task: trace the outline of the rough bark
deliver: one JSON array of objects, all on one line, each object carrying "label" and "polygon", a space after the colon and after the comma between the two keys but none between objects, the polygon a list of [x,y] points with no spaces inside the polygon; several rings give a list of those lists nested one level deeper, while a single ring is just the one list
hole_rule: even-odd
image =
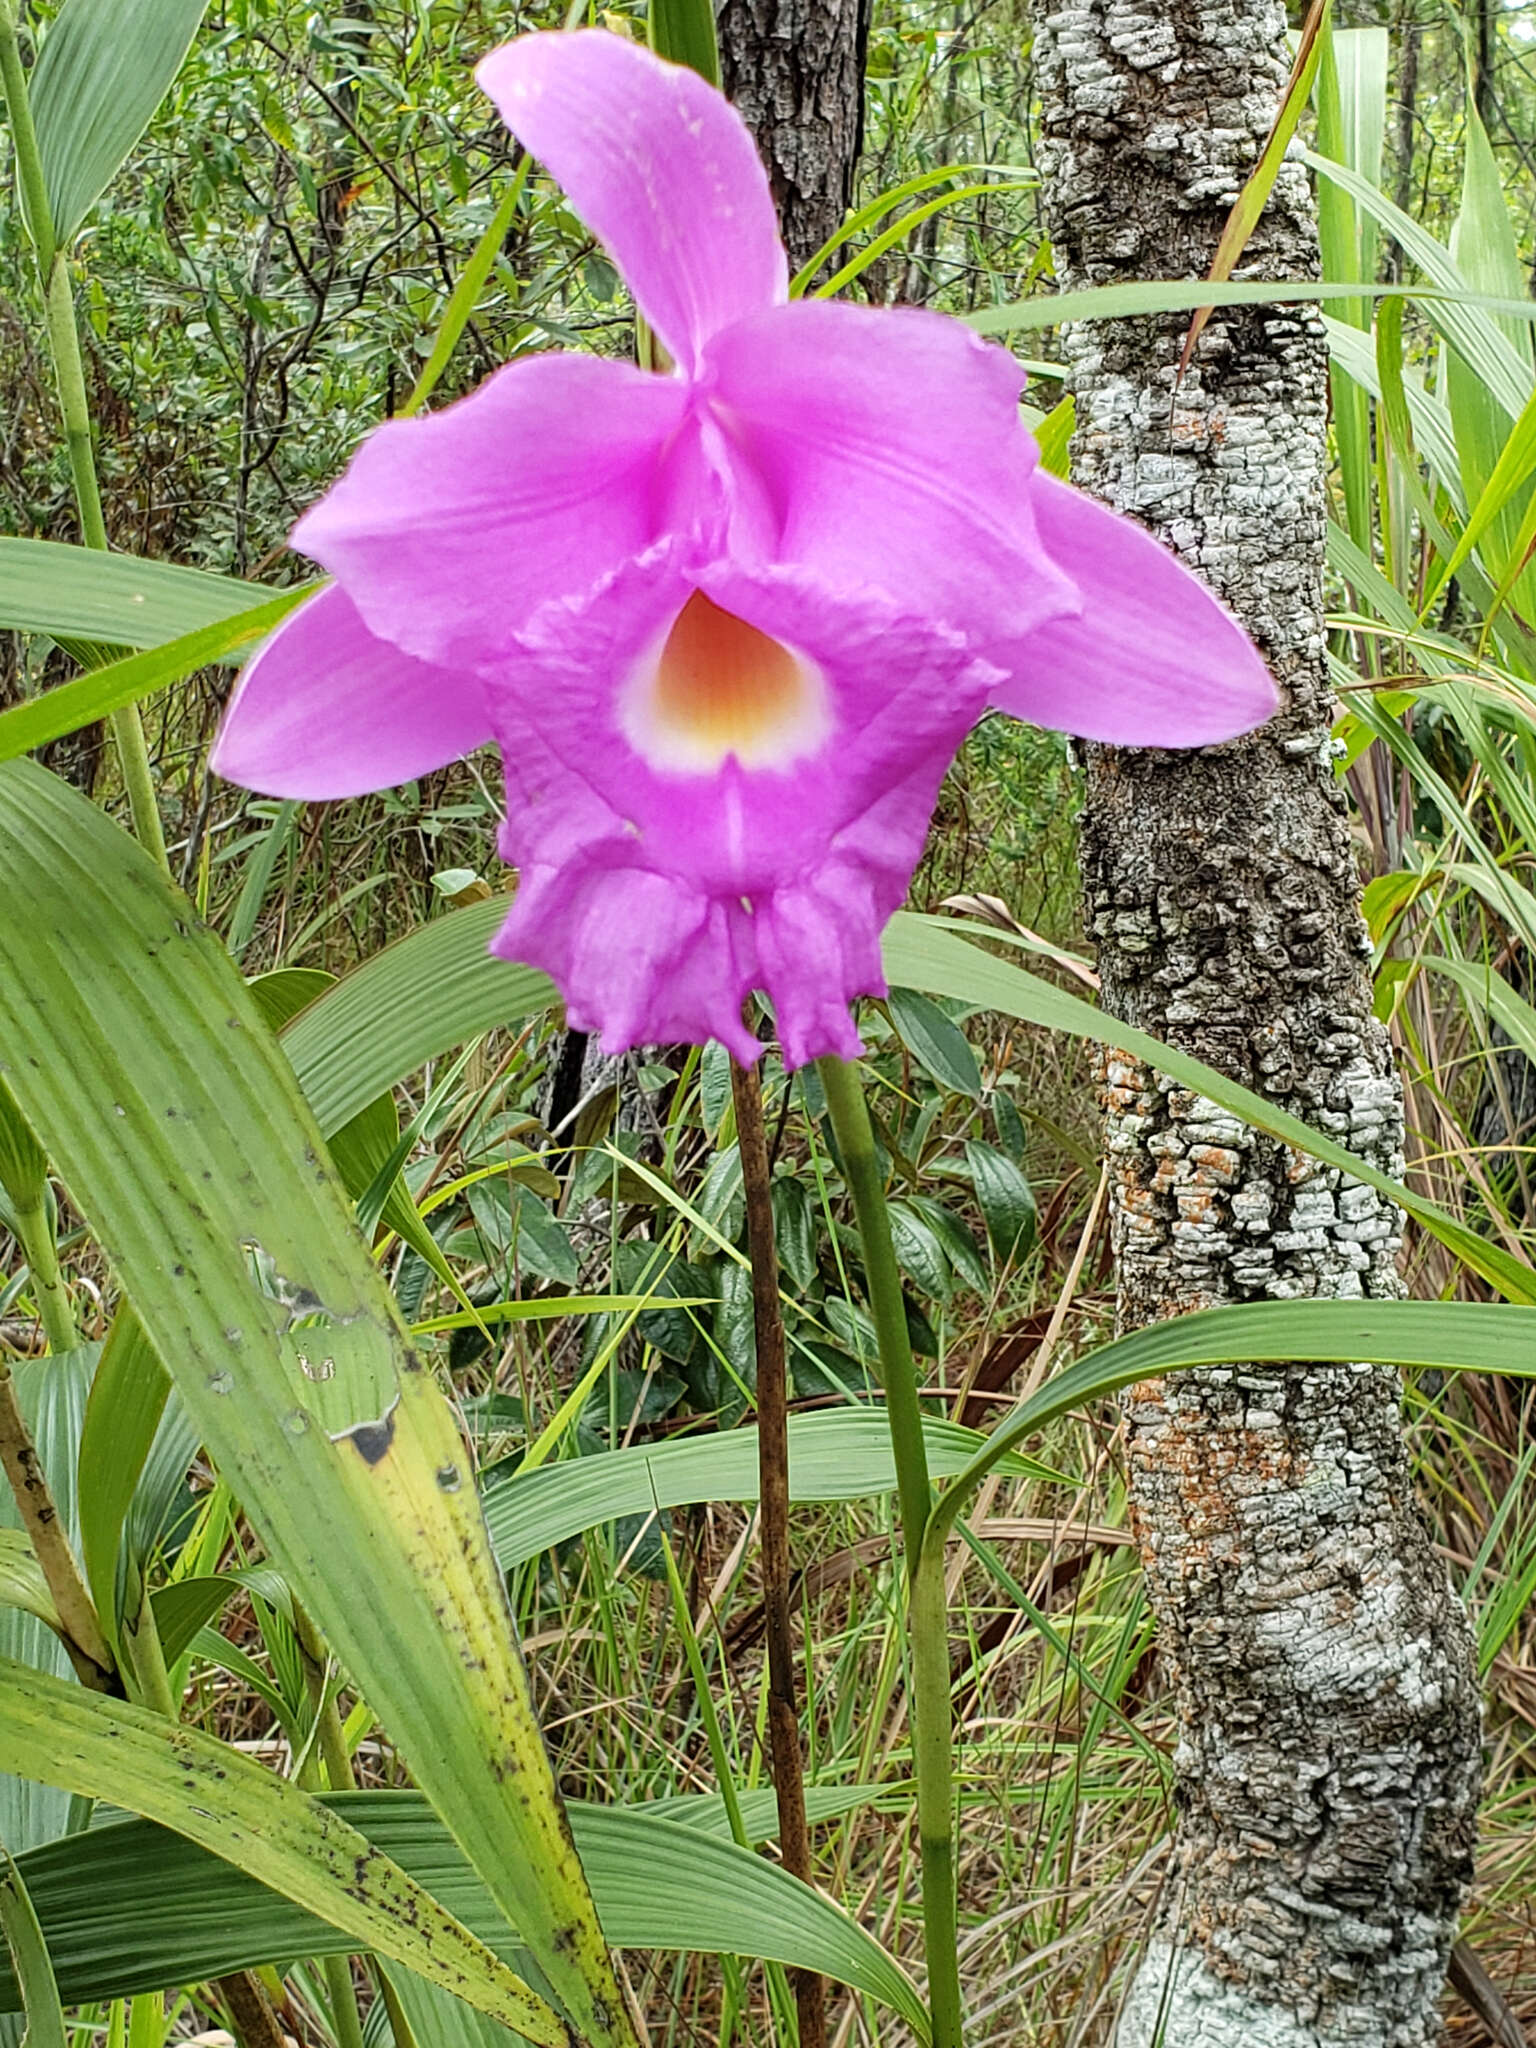
[{"label": "rough bark", "polygon": [[[1120,2017],[1120,2047],[1423,2048],[1437,2037],[1437,2002],[1473,1849],[1480,1723],[1468,1628],[1413,1499],[1395,1375],[1374,1367],[1230,1367],[1134,1388],[1124,1411],[1138,1536],[1176,1695],[1179,1823],[1157,1927]],[[1292,307],[1216,314],[1181,385],[1175,385],[1183,318],[1067,330],[1078,420],[1074,478],[1174,545],[1246,622],[1283,685],[1284,709],[1260,735],[1199,754],[1088,750],[1082,856],[1088,925],[1098,947],[1106,1007],[1271,1096],[1383,1168],[1400,1170],[1401,1095],[1384,1034],[1374,1019],[1347,820],[1334,762],[1321,611],[1327,353],[1316,313]],[[1284,11],[1272,0],[1038,1],[1044,161],[1058,271],[1065,286],[1206,274],[1225,216],[1264,143],[1287,72]],[[1129,1327],[1202,1305],[1263,1297],[1394,1295],[1400,1219],[1370,1188],[1261,1138],[1208,1103],[1118,1056],[1107,1065],[1105,1107],[1123,1324]],[[1287,164],[1239,275],[1304,276],[1316,268],[1313,207],[1301,167]]]},{"label": "rough bark", "polygon": [[869,0],[723,0],[717,16],[723,88],[753,133],[769,173],[792,269],[802,266],[841,225],[851,194],[862,138],[863,89]]}]

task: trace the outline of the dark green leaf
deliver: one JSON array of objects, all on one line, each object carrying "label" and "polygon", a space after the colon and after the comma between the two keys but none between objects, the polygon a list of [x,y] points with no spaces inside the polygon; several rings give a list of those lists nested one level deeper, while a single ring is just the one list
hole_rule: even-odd
[{"label": "dark green leaf", "polygon": [[907,987],[892,987],[887,1003],[899,1036],[922,1066],[943,1088],[974,1098],[981,1095],[981,1077],[974,1053],[959,1026],[931,999]]},{"label": "dark green leaf", "polygon": [[889,1216],[894,1247],[901,1266],[922,1292],[933,1299],[946,1300],[951,1290],[950,1267],[937,1236],[927,1221],[908,1204],[899,1201],[889,1204]]},{"label": "dark green leaf", "polygon": [[964,1153],[993,1250],[1000,1262],[1007,1263],[1023,1257],[1034,1245],[1037,1227],[1037,1209],[1034,1194],[1020,1168],[1004,1154],[979,1141],[967,1141]]},{"label": "dark green leaf", "polygon": [[808,1190],[798,1179],[781,1175],[772,1182],[771,1197],[777,1251],[781,1266],[795,1286],[803,1291],[813,1287],[818,1276],[815,1206]]}]

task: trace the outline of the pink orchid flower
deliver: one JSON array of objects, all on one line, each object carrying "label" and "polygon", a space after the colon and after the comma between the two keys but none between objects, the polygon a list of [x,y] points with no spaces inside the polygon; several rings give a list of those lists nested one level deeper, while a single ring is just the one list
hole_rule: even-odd
[{"label": "pink orchid flower", "polygon": [[548,166],[618,265],[676,368],[661,376],[612,359],[549,353],[516,361],[440,413],[379,426],[292,537],[336,579],[278,630],[246,668],[213,754],[218,773],[272,795],[335,799],[408,781],[494,739],[504,758],[508,805],[499,845],[520,883],[494,950],[551,974],[573,1027],[598,1031],[609,1052],[653,1042],[720,1040],[745,1062],[760,1050],[741,1017],[749,990],[770,996],[787,1065],[860,1050],[849,1003],[884,991],[879,936],[907,890],[947,762],[989,707],[1096,740],[1162,747],[1217,743],[1267,720],[1277,697],[1258,652],[1200,583],[1140,529],[1043,473],[1017,406],[1024,376],[1009,353],[938,313],[790,300],[767,177],[741,119],[705,81],[613,33],[532,33],[492,52],[476,75],[519,139]]}]

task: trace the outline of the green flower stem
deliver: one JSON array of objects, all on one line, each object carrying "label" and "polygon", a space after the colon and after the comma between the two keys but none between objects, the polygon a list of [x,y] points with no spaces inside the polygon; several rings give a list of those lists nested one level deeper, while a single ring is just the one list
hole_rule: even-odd
[{"label": "green flower stem", "polygon": [[3,87],[12,133],[17,172],[27,224],[36,251],[40,274],[46,279],[55,254],[51,214],[19,46],[14,0],[0,0],[0,83]]},{"label": "green flower stem", "polygon": [[294,1626],[303,1662],[306,1685],[316,1717],[316,1737],[330,1790],[356,1790],[356,1779],[334,1690],[327,1683],[327,1649],[308,1613],[295,1601],[293,1610]]},{"label": "green flower stem", "polygon": [[56,253],[46,279],[46,326],[58,387],[69,458],[84,542],[89,547],[104,552],[109,547],[95,466],[87,395],[72,291],[66,259]]},{"label": "green flower stem", "polygon": [[58,1355],[74,1349],[79,1341],[58,1258],[52,1219],[45,1187],[34,1202],[13,1204],[14,1232],[27,1260],[31,1282],[31,1289],[50,1352]]},{"label": "green flower stem", "polygon": [[[89,408],[67,261],[62,251],[54,255],[46,291],[47,330],[54,364],[83,539],[88,547],[106,552],[108,543],[95,465]],[[128,797],[135,834],[162,867],[170,871],[146,740],[137,704],[130,703],[111,712],[110,722]]]},{"label": "green flower stem", "polygon": [[875,1328],[897,1476],[904,1549],[909,1575],[915,1572],[932,1499],[915,1374],[901,1284],[873,1132],[856,1065],[828,1056],[817,1063],[862,1242],[869,1305]]},{"label": "green flower stem", "polygon": [[[89,406],[67,259],[56,243],[11,0],[0,0],[0,79],[11,124],[18,179],[29,230],[33,239],[44,300],[48,345],[53,362],[84,545],[104,552],[108,546],[94,457]],[[136,835],[167,872],[169,867],[146,742],[136,704],[114,710],[110,720]]]},{"label": "green flower stem", "polygon": [[122,1642],[136,1703],[158,1713],[173,1723],[180,1720],[180,1710],[172,1690],[147,1578],[141,1580],[140,1598],[137,1613],[123,1631]]},{"label": "green flower stem", "polygon": [[922,1862],[925,1944],[934,2048],[962,2048],[963,2017],[958,1965],[954,1833],[953,1760],[947,1619],[942,1545],[936,1568],[922,1557],[932,1498],[906,1314],[874,1136],[856,1066],[828,1056],[817,1063],[863,1246],[868,1301],[875,1327],[896,1472],[907,1574],[915,1772]]},{"label": "green flower stem", "polygon": [[952,1715],[943,1545],[939,1545],[936,1564],[925,1553],[909,1582],[908,1625],[912,1678],[913,1753],[920,1841],[925,1945],[934,2048],[959,2048],[963,2038],[963,2006],[959,1976]]}]

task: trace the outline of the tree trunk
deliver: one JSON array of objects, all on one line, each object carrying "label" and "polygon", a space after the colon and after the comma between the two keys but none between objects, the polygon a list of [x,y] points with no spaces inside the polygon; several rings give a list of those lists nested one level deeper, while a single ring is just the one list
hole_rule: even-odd
[{"label": "tree trunk", "polygon": [[[1136,1528],[1176,1696],[1179,1824],[1155,1933],[1121,2011],[1119,2048],[1427,2048],[1474,1843],[1480,1726],[1468,1626],[1413,1498],[1395,1374],[1377,1368],[1233,1365],[1134,1388],[1125,1409]],[[1315,311],[1278,308],[1216,314],[1176,390],[1185,317],[1070,328],[1065,338],[1077,405],[1074,478],[1175,545],[1246,622],[1283,685],[1285,709],[1260,735],[1197,754],[1088,749],[1082,847],[1086,908],[1109,1010],[1259,1089],[1386,1170],[1401,1170],[1402,1097],[1372,997],[1344,799],[1335,773],[1322,611],[1327,350]],[[1095,0],[1043,1],[1036,42],[1055,256],[1064,287],[1206,274],[1225,216],[1263,146],[1287,73],[1284,10],[1272,0],[1185,0],[1137,11]],[[1299,1157],[1129,1059],[1109,1061],[1104,1100],[1124,1327],[1226,1300],[1396,1295],[1400,1218],[1365,1185]],[[1302,169],[1288,163],[1242,264],[1243,276],[1315,275],[1314,214]]]},{"label": "tree trunk", "polygon": [[[1414,160],[1417,131],[1417,101],[1422,30],[1417,22],[1405,20],[1400,25],[1400,61],[1398,81],[1397,128],[1396,203],[1402,211],[1411,213],[1414,205]],[[1393,275],[1401,275],[1400,261]]]},{"label": "tree trunk", "polygon": [[1473,91],[1476,110],[1485,130],[1492,130],[1495,115],[1494,70],[1496,55],[1496,31],[1495,8],[1498,0],[1475,0],[1473,19],[1475,39],[1475,54],[1473,72]]},{"label": "tree trunk", "polygon": [[803,265],[840,226],[849,203],[862,142],[863,92],[869,0],[723,0],[717,19],[723,89],[753,133],[768,170],[792,271]]}]

